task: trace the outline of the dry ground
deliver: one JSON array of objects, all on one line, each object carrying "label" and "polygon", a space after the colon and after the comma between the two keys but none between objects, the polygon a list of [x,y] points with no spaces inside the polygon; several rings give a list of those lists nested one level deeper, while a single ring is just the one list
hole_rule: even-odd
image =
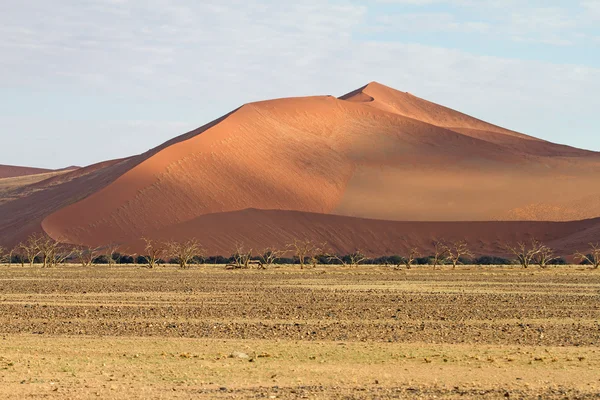
[{"label": "dry ground", "polygon": [[[345,268],[325,267],[302,271],[292,266],[264,271],[224,271],[222,267],[208,266],[182,271],[169,266],[151,270],[136,267],[96,267],[88,269],[72,266],[50,269],[2,266],[0,272],[0,398],[372,398],[464,398],[481,396],[491,398],[600,398],[600,272],[580,267],[537,269],[465,267],[432,271],[430,267],[399,271],[378,267]],[[246,353],[249,358],[229,357],[234,352]]]}]

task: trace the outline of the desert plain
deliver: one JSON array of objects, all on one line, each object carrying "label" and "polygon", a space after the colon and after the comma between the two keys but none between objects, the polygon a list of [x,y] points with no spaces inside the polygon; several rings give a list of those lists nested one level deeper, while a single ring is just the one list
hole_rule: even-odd
[{"label": "desert plain", "polygon": [[193,266],[185,271],[169,265],[151,269],[136,266],[97,266],[85,268],[74,265],[45,269],[15,266],[0,266],[0,398],[82,399],[87,398],[295,398],[384,399],[407,398],[597,398],[600,394],[600,273],[586,266],[558,266],[545,269],[510,266],[475,266],[399,269],[381,266],[319,266],[301,271],[297,265],[278,266],[265,270],[228,270],[216,265]]}]

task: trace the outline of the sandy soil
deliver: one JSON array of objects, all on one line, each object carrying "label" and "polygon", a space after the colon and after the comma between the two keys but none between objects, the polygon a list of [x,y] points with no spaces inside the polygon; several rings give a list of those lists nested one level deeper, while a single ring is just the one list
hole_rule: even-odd
[{"label": "sandy soil", "polygon": [[96,267],[87,269],[71,266],[48,270],[0,266],[0,397],[5,398],[351,398],[531,398],[597,398],[600,394],[600,324],[600,273],[576,266],[542,270],[464,267],[434,271],[423,268],[399,271],[380,267],[340,268],[323,267],[301,271],[292,266],[264,271],[226,271],[212,265],[183,271],[168,266],[149,271],[138,267]]}]

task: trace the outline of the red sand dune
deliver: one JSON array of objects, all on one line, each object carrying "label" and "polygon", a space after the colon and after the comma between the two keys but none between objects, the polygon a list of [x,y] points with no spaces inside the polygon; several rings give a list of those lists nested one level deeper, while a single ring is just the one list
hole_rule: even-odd
[{"label": "red sand dune", "polygon": [[[269,247],[283,249],[295,239],[309,239],[319,243],[327,243],[328,251],[344,254],[360,251],[370,255],[406,254],[407,250],[417,247],[425,254],[432,249],[436,240],[454,241],[467,240],[472,251],[479,255],[508,255],[505,245],[521,241],[540,240],[566,256],[587,249],[588,235],[579,236],[583,231],[590,230],[600,231],[600,219],[568,222],[493,221],[481,222],[413,222],[387,221],[293,211],[247,209],[239,211],[204,215],[193,220],[168,227],[152,234],[152,239],[166,242],[180,238],[196,238],[210,255],[229,255],[233,253],[232,243],[243,243],[246,249],[253,249],[255,253],[262,253]],[[143,250],[143,240],[137,240],[126,244],[122,248],[135,251]],[[594,233],[595,238],[600,238],[599,233]]]},{"label": "red sand dune", "polygon": [[[569,248],[598,237],[592,228],[598,221],[567,224],[476,222],[472,221],[564,221],[590,219],[600,216],[600,189],[594,184],[600,172],[600,154],[551,143],[508,130],[373,82],[338,99],[330,96],[282,99],[247,104],[220,119],[136,157],[88,170],[74,171],[79,175],[56,181],[36,193],[0,206],[0,222],[11,211],[13,227],[24,221],[33,229],[40,224],[55,239],[78,244],[99,245],[118,242],[140,251],[140,236],[177,239],[192,235],[206,242],[207,249],[227,253],[235,241],[251,243],[254,248],[276,244],[299,229],[296,235],[325,239],[341,251],[356,248],[376,252],[411,242],[425,247],[432,237],[447,238],[473,237],[481,251],[498,252],[497,242],[533,235],[539,237],[549,230],[547,239],[561,247],[560,240],[573,240]],[[589,236],[572,239],[583,225],[591,229]],[[35,207],[44,202],[42,212]]]}]

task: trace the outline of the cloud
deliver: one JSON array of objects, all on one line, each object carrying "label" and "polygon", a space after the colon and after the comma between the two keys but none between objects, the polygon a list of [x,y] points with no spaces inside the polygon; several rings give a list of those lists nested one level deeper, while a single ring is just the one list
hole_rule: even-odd
[{"label": "cloud", "polygon": [[[507,39],[524,43],[535,43],[553,46],[567,46],[584,43],[586,39],[584,33],[588,30],[597,30],[597,24],[592,23],[595,17],[600,17],[600,0],[584,0],[579,6],[563,4],[559,6],[552,2],[518,2],[514,0],[493,1],[487,0],[375,0],[376,2],[394,5],[418,7],[426,7],[424,12],[407,12],[405,8],[401,8],[402,12],[383,17],[383,22],[397,22],[396,31],[412,29],[417,32],[480,33],[488,34],[490,38]],[[445,12],[440,14],[435,8],[429,6],[445,6]]]},{"label": "cloud", "polygon": [[412,32],[425,32],[429,33],[444,32],[481,33],[489,31],[490,27],[489,23],[474,21],[458,21],[455,16],[449,13],[404,13],[402,14],[389,14],[381,16],[377,18],[377,29],[381,31]]},{"label": "cloud", "polygon": [[0,45],[0,50],[8,56],[0,59],[0,84],[13,84],[62,87],[81,84],[99,90],[117,88],[142,92],[147,96],[148,82],[154,80],[152,88],[187,93],[190,86],[199,86],[205,77],[217,73],[224,79],[235,80],[242,70],[270,73],[298,65],[311,66],[316,58],[327,57],[334,45],[348,41],[353,26],[360,22],[365,9],[358,6],[325,4],[315,0],[300,0],[290,6],[271,1],[263,6],[234,1],[224,2],[209,0],[201,2],[186,1],[174,3],[164,0],[138,1],[83,1],[66,0],[56,4],[43,1],[24,0],[22,4],[9,6],[1,18],[0,33],[4,39]]},{"label": "cloud", "polygon": [[[592,133],[597,133],[596,113],[598,108],[596,93],[600,92],[600,70],[588,66],[523,60],[472,54],[465,50],[410,43],[389,29],[380,40],[367,40],[362,33],[376,17],[386,29],[398,28],[442,32],[460,32],[526,41],[539,40],[590,41],[595,35],[576,37],[554,34],[575,29],[569,19],[550,9],[536,17],[531,31],[526,24],[530,9],[516,8],[499,22],[486,20],[476,13],[468,18],[449,12],[380,15],[371,9],[372,2],[299,0],[292,3],[271,1],[205,0],[201,2],[189,0],[63,0],[59,2],[24,0],[5,5],[0,16],[0,89],[0,139],[11,150],[3,155],[3,162],[58,167],[63,158],[49,155],[49,145],[61,141],[62,152],[75,160],[64,160],[65,164],[80,164],[138,153],[187,130],[212,120],[246,102],[276,97],[323,94],[340,95],[375,80],[508,127],[549,139],[590,147]],[[454,4],[472,3],[458,0]],[[17,92],[22,100],[16,103]]]}]

